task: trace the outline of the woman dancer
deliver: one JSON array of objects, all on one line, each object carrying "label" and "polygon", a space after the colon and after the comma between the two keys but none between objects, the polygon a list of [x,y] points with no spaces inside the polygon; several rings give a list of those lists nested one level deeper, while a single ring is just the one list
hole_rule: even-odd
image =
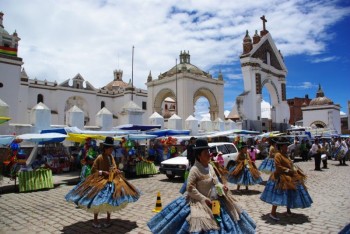
[{"label": "woman dancer", "polygon": [[270,145],[268,157],[266,157],[260,165],[258,169],[260,171],[267,174],[270,174],[275,171],[275,167],[274,158],[275,154],[279,151],[277,151],[277,146],[275,141],[271,138],[270,139]]},{"label": "woman dancer", "polygon": [[312,200],[305,186],[304,182],[306,177],[302,171],[294,165],[291,159],[287,155],[287,148],[290,143],[287,139],[281,138],[277,144],[278,144],[280,152],[276,153],[275,157],[275,161],[276,169],[271,175],[261,196],[260,199],[272,205],[272,209],[270,215],[269,215],[271,219],[278,221],[279,219],[276,214],[277,206],[287,206],[287,215],[292,215],[291,210],[293,208],[306,208],[311,206]]},{"label": "woman dancer", "polygon": [[227,180],[231,183],[237,184],[237,189],[239,192],[241,184],[246,186],[246,190],[248,190],[248,185],[253,185],[258,184],[262,182],[262,178],[260,177],[260,173],[257,168],[254,162],[252,162],[248,153],[247,152],[247,145],[243,142],[239,151],[239,153],[238,157],[236,161],[236,165],[229,170],[228,176]]},{"label": "woman dancer", "polygon": [[208,151],[209,147],[207,141],[199,139],[196,141],[195,154],[195,162],[189,173],[187,188],[187,196],[182,196],[176,199],[165,207],[161,212],[156,215],[147,223],[152,232],[157,234],[174,233],[254,233],[256,226],[254,222],[245,211],[241,209],[226,186],[220,183],[210,162],[210,155]]},{"label": "woman dancer", "polygon": [[[94,219],[92,224],[94,228],[109,227],[111,224],[111,212],[125,208],[128,203],[138,201],[141,192],[126,180],[118,169],[117,169],[115,161],[112,155],[114,148],[114,139],[111,137],[107,137],[103,143],[102,154],[97,157],[94,162],[91,171],[91,175],[74,187],[65,197],[68,202],[73,202],[78,206],[94,214]],[[98,214],[101,212],[107,212],[107,221],[102,226],[98,220]]]}]

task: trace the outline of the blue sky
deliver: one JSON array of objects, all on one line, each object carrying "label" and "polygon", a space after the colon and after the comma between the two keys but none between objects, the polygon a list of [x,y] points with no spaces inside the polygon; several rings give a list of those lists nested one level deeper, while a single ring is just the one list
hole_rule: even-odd
[{"label": "blue sky", "polygon": [[[237,96],[244,91],[239,59],[242,49],[242,41],[247,29],[251,35],[262,29],[261,16],[265,15],[268,21],[266,25],[279,50],[281,50],[288,70],[287,81],[287,98],[303,97],[307,94],[314,99],[319,83],[328,98],[341,105],[341,111],[347,114],[347,102],[350,98],[348,90],[350,86],[350,45],[349,41],[350,9],[350,2],[345,0],[341,1],[319,0],[306,1],[298,0],[269,0],[255,1],[239,0],[203,1],[176,0],[167,1],[159,0],[142,1],[132,0],[125,1],[117,0],[104,1],[90,0],[45,0],[1,0],[0,10],[5,14],[3,24],[10,35],[16,30],[21,40],[19,46],[19,56],[24,59],[24,67],[30,78],[44,80],[62,82],[73,77],[79,73],[96,88],[102,87],[113,79],[113,70],[122,68],[124,81],[128,82],[131,77],[131,48],[135,45],[134,72],[134,85],[140,88],[146,88],[145,83],[150,70],[154,78],[173,67],[181,50],[189,50],[191,55],[191,63],[216,77],[220,69],[223,74],[225,83],[224,98],[224,109],[230,112]],[[206,100],[201,99],[197,104],[197,110],[199,117],[207,111]]]}]

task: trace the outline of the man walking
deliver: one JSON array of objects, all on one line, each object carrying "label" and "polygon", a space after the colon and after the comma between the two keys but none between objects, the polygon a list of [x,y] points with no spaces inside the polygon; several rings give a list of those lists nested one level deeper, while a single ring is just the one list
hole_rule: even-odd
[{"label": "man walking", "polygon": [[311,151],[311,155],[314,157],[315,165],[315,171],[322,171],[320,167],[321,163],[321,153],[322,147],[319,143],[319,139],[317,138],[316,138],[313,145],[312,146],[310,150]]}]

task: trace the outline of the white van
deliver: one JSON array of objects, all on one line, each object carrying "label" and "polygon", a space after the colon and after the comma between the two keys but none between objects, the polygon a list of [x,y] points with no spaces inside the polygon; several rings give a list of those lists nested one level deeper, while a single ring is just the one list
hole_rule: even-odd
[{"label": "white van", "polygon": [[[187,157],[187,151],[184,151],[181,155],[161,162],[159,170],[161,174],[165,174],[169,179],[173,179],[175,176],[179,176],[183,177],[185,172],[189,168],[189,163]],[[228,169],[234,165],[238,155],[238,151],[236,147],[233,143],[227,142],[216,142],[207,144],[210,146],[210,152],[214,153],[221,152],[223,153],[224,162],[224,166]]]}]

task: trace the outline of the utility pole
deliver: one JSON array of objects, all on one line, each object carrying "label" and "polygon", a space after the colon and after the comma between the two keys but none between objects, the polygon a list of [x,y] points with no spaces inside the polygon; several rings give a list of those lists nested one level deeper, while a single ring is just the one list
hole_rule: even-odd
[{"label": "utility pole", "polygon": [[178,87],[177,80],[177,58],[176,60],[176,75],[175,73],[176,81],[176,95],[175,102],[176,100],[175,104],[176,112],[175,112],[177,116],[178,114],[178,91],[177,93],[178,90],[177,85]]},{"label": "utility pole", "polygon": [[134,89],[133,82],[133,70],[134,56],[134,45],[132,48],[132,80],[131,95],[131,101],[133,101],[133,87]]}]

